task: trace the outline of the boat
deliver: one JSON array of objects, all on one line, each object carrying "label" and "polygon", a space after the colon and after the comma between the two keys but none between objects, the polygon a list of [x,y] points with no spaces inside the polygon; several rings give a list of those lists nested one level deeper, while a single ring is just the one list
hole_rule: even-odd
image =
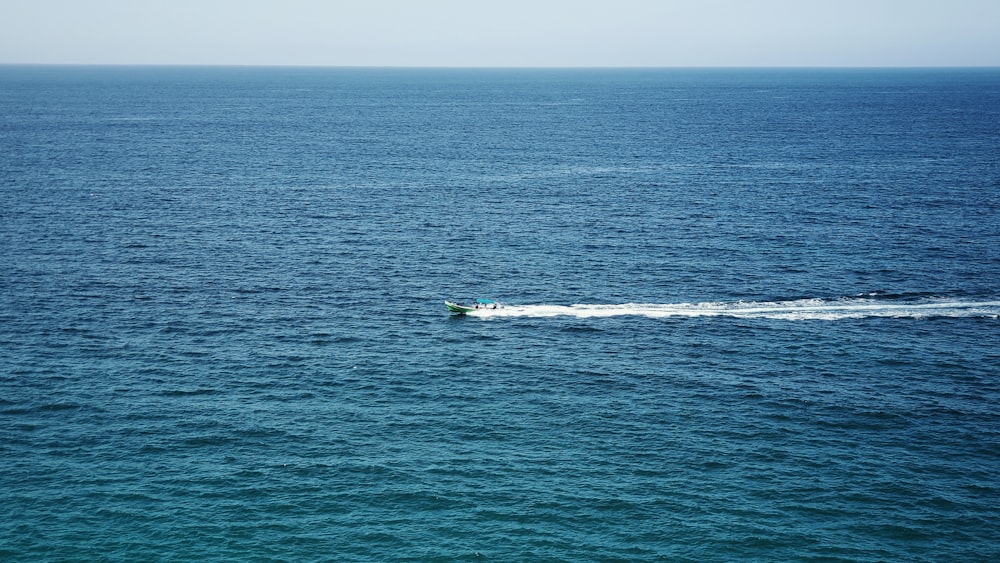
[{"label": "boat", "polygon": [[502,305],[495,301],[487,299],[477,299],[473,305],[463,305],[449,301],[443,301],[450,312],[460,314],[465,314],[473,312],[478,309],[496,309],[502,307]]}]

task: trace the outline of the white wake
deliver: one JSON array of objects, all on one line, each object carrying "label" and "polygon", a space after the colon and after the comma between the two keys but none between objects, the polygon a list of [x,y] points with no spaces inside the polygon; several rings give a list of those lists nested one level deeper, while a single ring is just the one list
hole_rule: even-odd
[{"label": "white wake", "polygon": [[471,311],[470,316],[485,318],[520,317],[547,317],[570,316],[580,318],[629,316],[641,316],[655,318],[684,317],[727,317],[752,319],[807,320],[834,320],[878,317],[919,319],[938,317],[975,317],[1000,318],[1000,301],[968,301],[943,299],[902,302],[857,297],[837,299],[812,299],[766,302],[745,301],[661,304],[643,303],[553,305],[546,304],[505,306],[504,308]]}]

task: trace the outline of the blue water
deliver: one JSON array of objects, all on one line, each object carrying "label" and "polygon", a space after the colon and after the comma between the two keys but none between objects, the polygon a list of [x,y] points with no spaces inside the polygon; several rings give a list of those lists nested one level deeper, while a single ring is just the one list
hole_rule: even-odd
[{"label": "blue water", "polygon": [[[777,560],[948,561],[1000,559],[1000,74],[998,70],[515,70],[7,67],[0,76],[0,560],[562,560]],[[450,317],[442,300],[500,299],[507,308]]]}]

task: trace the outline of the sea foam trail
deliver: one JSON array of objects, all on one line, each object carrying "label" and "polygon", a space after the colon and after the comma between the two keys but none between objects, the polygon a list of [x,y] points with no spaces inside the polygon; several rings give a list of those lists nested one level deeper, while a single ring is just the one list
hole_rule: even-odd
[{"label": "sea foam trail", "polygon": [[789,320],[832,320],[883,317],[893,318],[970,317],[1000,318],[1000,301],[979,301],[933,300],[903,303],[864,298],[845,298],[836,300],[813,299],[767,302],[752,302],[748,301],[659,304],[628,303],[624,304],[524,305],[474,311],[469,315],[484,318],[513,317],[546,317],[569,316],[580,318],[625,316],[629,315],[656,318],[679,317],[712,317],[755,318]]}]

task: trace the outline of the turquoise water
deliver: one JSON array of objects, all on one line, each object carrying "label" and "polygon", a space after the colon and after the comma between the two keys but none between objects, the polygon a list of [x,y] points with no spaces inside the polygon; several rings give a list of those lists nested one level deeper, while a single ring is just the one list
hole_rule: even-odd
[{"label": "turquoise water", "polygon": [[[228,68],[0,67],[0,265],[0,558],[7,560],[863,560],[992,560],[1000,556],[1000,159],[1000,71],[982,70],[429,70]],[[507,308],[449,316],[442,300],[500,299]]]}]

